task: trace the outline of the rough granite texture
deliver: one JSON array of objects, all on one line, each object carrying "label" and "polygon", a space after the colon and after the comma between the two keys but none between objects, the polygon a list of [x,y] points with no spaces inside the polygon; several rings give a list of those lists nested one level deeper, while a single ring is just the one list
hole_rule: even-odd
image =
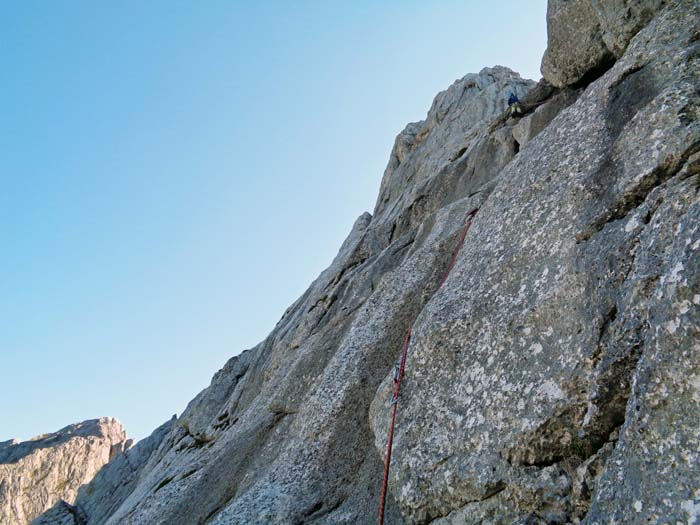
[{"label": "rough granite texture", "polygon": [[33,521],[32,525],[52,525],[57,524],[68,525],[105,522],[131,493],[139,481],[139,477],[148,465],[158,461],[158,457],[155,453],[166,435],[171,431],[176,421],[174,417],[154,431],[150,436],[138,442],[133,446],[116,455],[106,466],[99,471],[89,483],[80,487],[77,497],[78,504],[72,505],[64,500],[60,500],[50,510]]},{"label": "rough granite texture", "polygon": [[[687,509],[698,502],[700,415],[695,394],[700,361],[698,333],[700,214],[698,183],[700,52],[700,3],[685,1],[681,7],[664,11],[633,39],[624,56],[522,150],[500,173],[498,185],[482,207],[446,287],[421,311],[415,326],[406,388],[403,392],[392,479],[403,513],[414,522],[425,522],[457,511],[470,524],[498,498],[498,516],[492,523],[566,523],[577,518],[573,502],[574,468],[598,453],[619,432],[611,458],[594,495],[587,523],[647,523],[669,517],[692,524]],[[372,422],[381,449],[390,380],[386,380]],[[536,500],[529,500],[532,485],[541,486]]]},{"label": "rough granite texture", "polygon": [[541,69],[543,76],[556,87],[562,87],[579,83],[611,65],[614,59],[622,56],[633,36],[641,29],[667,4],[677,4],[672,0],[549,0],[547,12],[548,46],[543,58]]},{"label": "rough granite texture", "polygon": [[548,45],[542,60],[541,71],[544,77],[556,87],[562,87],[577,83],[590,71],[611,61],[613,57],[605,44],[601,27],[591,0],[549,0],[547,14]]},{"label": "rough granite texture", "polygon": [[[110,463],[78,496],[74,506],[57,504],[43,523],[112,524],[375,524],[389,421],[393,370],[409,325],[414,329],[397,418],[386,524],[437,524],[700,524],[700,31],[700,3],[693,0],[666,1],[660,10],[643,10],[647,2],[550,1],[550,32],[563,8],[594,14],[596,22],[584,28],[588,41],[571,30],[550,33],[549,59],[565,80],[533,83],[500,66],[468,75],[437,96],[425,121],[410,124],[397,137],[373,213],[360,215],[334,261],[285,313],[266,340],[230,360],[180,416]],[[470,210],[480,209],[447,282],[436,292]],[[503,111],[509,90],[521,94],[526,115],[514,120]],[[575,74],[555,63],[569,45]]]},{"label": "rough granite texture", "polygon": [[60,500],[74,501],[80,486],[90,481],[97,472],[112,458],[130,446],[120,422],[112,418],[101,418],[68,426],[54,433],[40,436],[24,442],[15,440],[0,443],[0,525],[25,525]]}]

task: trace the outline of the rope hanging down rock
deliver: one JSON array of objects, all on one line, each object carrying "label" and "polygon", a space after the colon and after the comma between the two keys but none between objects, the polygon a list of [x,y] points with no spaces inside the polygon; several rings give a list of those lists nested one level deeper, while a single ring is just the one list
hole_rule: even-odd
[{"label": "rope hanging down rock", "polygon": [[[385,462],[383,483],[380,500],[379,515],[379,525],[383,525],[384,519],[385,505],[394,433],[398,402],[402,379],[404,374],[408,350],[410,343],[412,332],[412,326],[409,328],[404,342],[400,364],[398,371],[394,378],[395,388],[391,403],[392,408],[392,412],[387,445],[387,450]],[[457,258],[462,248],[474,217],[478,210],[473,210],[468,214],[466,224],[459,241],[456,247],[448,267],[435,292],[436,292],[443,286],[455,264]]]}]

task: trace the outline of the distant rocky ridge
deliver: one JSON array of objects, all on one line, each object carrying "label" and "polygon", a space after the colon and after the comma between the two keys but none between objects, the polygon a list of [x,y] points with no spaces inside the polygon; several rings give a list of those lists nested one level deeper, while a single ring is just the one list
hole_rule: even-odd
[{"label": "distant rocky ridge", "polygon": [[25,525],[51,507],[59,500],[74,501],[81,486],[90,481],[104,465],[131,445],[120,423],[112,418],[101,418],[67,426],[57,432],[40,436],[24,442],[16,440],[0,442],[0,525]]},{"label": "distant rocky ridge", "polygon": [[[79,494],[74,505],[59,503],[36,524],[94,525],[357,524],[376,524],[394,369],[408,326],[414,326],[400,402],[389,486],[387,524],[494,525],[700,523],[700,67],[700,3],[695,0],[549,0],[548,48],[542,63],[544,79],[536,84],[501,66],[465,76],[436,97],[425,121],[409,124],[396,139],[373,214],[361,214],[332,264],[287,311],[265,341],[230,360],[179,417],[109,463]],[[470,211],[480,209],[447,282],[435,292]],[[505,105],[510,90],[520,95],[526,115],[509,118]]]}]

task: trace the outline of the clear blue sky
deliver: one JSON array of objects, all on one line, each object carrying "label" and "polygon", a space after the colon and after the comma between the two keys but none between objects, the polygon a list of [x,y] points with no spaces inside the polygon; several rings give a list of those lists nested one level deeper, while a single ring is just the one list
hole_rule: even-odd
[{"label": "clear blue sky", "polygon": [[0,440],[30,437],[84,419],[110,415],[121,419],[130,435],[139,439],[186,405],[228,358],[262,340],[285,310],[332,259],[358,214],[372,208],[395,135],[410,121],[423,119],[434,95],[465,74],[498,63],[537,80],[546,39],[545,0],[521,2],[442,1],[266,2],[165,2],[22,1],[0,3],[0,367]]}]

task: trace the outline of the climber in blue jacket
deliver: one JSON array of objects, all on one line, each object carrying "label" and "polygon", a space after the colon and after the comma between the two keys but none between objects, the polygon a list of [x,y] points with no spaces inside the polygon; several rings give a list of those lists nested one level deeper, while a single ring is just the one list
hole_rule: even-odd
[{"label": "climber in blue jacket", "polygon": [[510,111],[510,115],[513,116],[517,114],[522,114],[522,110],[519,98],[517,96],[514,92],[510,92],[508,100],[508,106]]}]

